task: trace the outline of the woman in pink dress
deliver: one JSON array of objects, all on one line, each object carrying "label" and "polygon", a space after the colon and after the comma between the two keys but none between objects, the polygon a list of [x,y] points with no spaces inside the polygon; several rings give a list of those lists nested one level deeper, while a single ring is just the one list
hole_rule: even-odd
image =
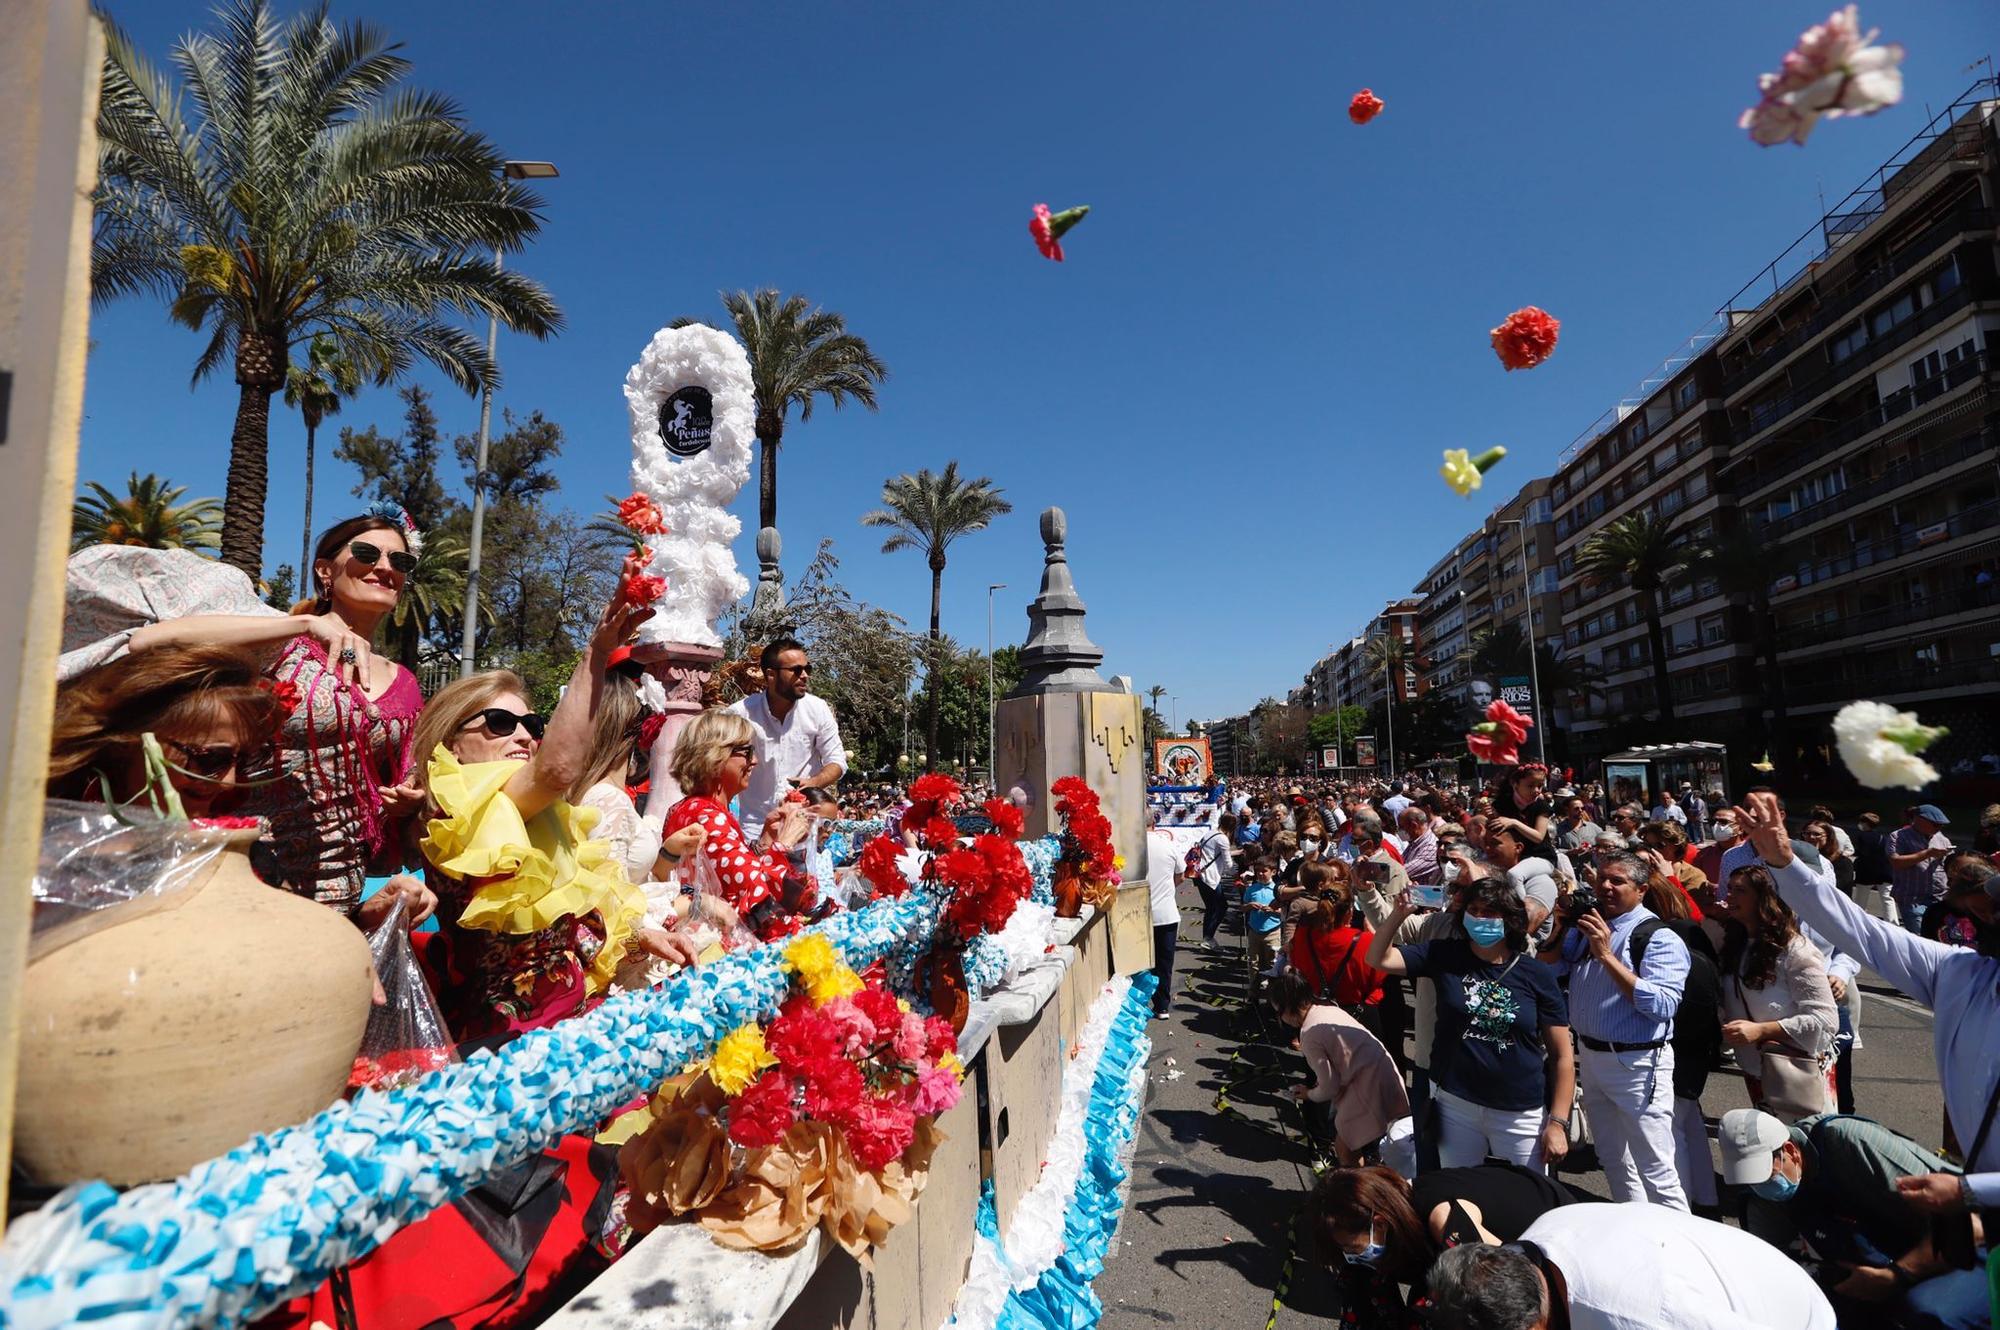
[{"label": "woman in pink dress", "polygon": [[436,902],[418,878],[400,876],[364,904],[360,893],[371,868],[389,872],[402,867],[402,840],[395,825],[415,812],[421,796],[408,778],[411,740],[423,697],[411,671],[371,650],[370,642],[414,571],[420,538],[401,508],[389,503],[337,524],[321,536],[311,572],[317,594],[284,616],[196,615],[157,623],[131,633],[129,648],[135,654],[163,646],[205,643],[264,649],[272,654],[266,673],[287,709],[272,769],[252,772],[242,811],[266,819],[269,828],[256,862],[267,880],[349,914],[364,928],[373,928],[399,898],[407,899],[414,922],[428,915]]}]

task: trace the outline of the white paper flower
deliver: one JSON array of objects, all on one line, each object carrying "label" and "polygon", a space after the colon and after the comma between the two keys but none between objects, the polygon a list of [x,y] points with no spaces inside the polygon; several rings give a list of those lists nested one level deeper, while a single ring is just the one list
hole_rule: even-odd
[{"label": "white paper flower", "polygon": [[643,708],[654,713],[664,713],[667,706],[667,697],[664,687],[658,678],[649,673],[642,676],[637,686],[637,698]]},{"label": "white paper flower", "polygon": [[1937,770],[1917,756],[1928,744],[1948,731],[1921,724],[1914,713],[1899,711],[1887,705],[1871,701],[1855,701],[1842,708],[1832,722],[1841,758],[1860,784],[1871,789],[1903,788],[1918,789],[1940,778]]},{"label": "white paper flower", "polygon": [[1803,144],[1819,119],[1871,114],[1900,101],[1903,89],[1899,65],[1905,53],[1899,44],[1871,45],[1880,30],[1861,31],[1857,5],[1849,4],[1802,34],[1796,47],[1784,57],[1780,72],[1760,76],[1761,102],[1743,113],[1738,124],[1764,147],[1787,141]]}]

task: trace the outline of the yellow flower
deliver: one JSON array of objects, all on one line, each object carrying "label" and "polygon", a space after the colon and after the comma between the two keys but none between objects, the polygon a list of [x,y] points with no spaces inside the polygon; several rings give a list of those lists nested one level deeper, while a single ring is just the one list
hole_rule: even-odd
[{"label": "yellow flower", "polygon": [[832,968],[806,979],[806,990],[815,1006],[860,992],[865,986],[858,974],[844,964],[837,962]]},{"label": "yellow flower", "polygon": [[1446,449],[1443,454],[1444,464],[1440,469],[1441,476],[1460,496],[1469,497],[1472,491],[1481,487],[1482,474],[1472,462],[1467,449]]},{"label": "yellow flower", "polygon": [[913,1009],[908,1000],[900,998],[897,998],[897,1004],[898,1010],[904,1014],[909,1014]]},{"label": "yellow flower", "polygon": [[762,1070],[776,1064],[777,1060],[766,1048],[761,1027],[753,1023],[747,1023],[728,1033],[719,1044],[709,1070],[710,1079],[727,1095],[738,1095],[754,1081]]},{"label": "yellow flower", "polygon": [[826,938],[817,934],[808,934],[788,945],[783,953],[785,969],[798,973],[807,982],[840,962],[832,946]]},{"label": "yellow flower", "polygon": [[1114,865],[1115,869],[1121,872],[1125,869],[1127,860],[1121,855],[1114,855]]},{"label": "yellow flower", "polygon": [[958,1079],[963,1080],[965,1073],[964,1065],[955,1051],[947,1051],[938,1057],[935,1064],[938,1068],[949,1071]]}]

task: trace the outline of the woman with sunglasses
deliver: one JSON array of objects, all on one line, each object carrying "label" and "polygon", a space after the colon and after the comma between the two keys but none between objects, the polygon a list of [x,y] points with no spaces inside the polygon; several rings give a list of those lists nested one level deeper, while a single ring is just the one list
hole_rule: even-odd
[{"label": "woman with sunglasses", "polygon": [[[610,985],[628,951],[635,948],[687,964],[695,958],[681,937],[645,928],[646,898],[600,841],[588,837],[595,820],[569,803],[564,795],[589,772],[611,655],[653,611],[615,596],[602,615],[558,705],[546,721],[528,703],[525,683],[510,670],[488,670],[454,682],[435,693],[421,715],[413,742],[426,761],[417,770],[427,813],[418,850],[440,901],[438,940],[427,956],[445,1020],[460,1040],[483,1039],[543,1027],[593,1006]],[[639,556],[631,555],[625,572],[643,572]]]},{"label": "woman with sunglasses", "polygon": [[754,842],[747,839],[728,805],[744,791],[758,762],[757,733],[750,720],[732,712],[713,708],[696,717],[680,735],[672,752],[671,775],[687,795],[666,814],[665,829],[670,835],[692,825],[703,828],[704,848],[726,902],[761,940],[769,940],[797,931],[796,913],[812,903],[811,879],[792,870],[789,852],[806,837],[814,821],[803,803],[785,802],[773,809]]},{"label": "woman with sunglasses", "polygon": [[284,616],[198,615],[153,624],[132,633],[128,648],[136,656],[165,647],[201,643],[259,650],[289,707],[271,766],[253,774],[268,781],[248,790],[243,811],[267,820],[268,865],[282,886],[355,916],[363,928],[372,928],[404,892],[384,890],[363,903],[360,896],[370,866],[400,868],[399,838],[391,824],[417,810],[417,790],[404,784],[422,695],[412,672],[372,651],[369,644],[382,620],[392,612],[416,563],[417,533],[401,508],[389,503],[335,525],[319,538],[311,571],[317,593]]}]

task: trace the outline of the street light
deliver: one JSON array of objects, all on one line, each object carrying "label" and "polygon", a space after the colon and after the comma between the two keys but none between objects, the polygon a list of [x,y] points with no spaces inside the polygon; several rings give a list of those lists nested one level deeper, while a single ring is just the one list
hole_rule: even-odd
[{"label": "street light", "polygon": [[994,600],[993,593],[1000,589],[1005,589],[1007,584],[989,584],[987,650],[989,671],[989,743],[988,756],[989,784],[995,786],[997,795],[997,751],[995,747],[995,677],[993,647]]},{"label": "street light", "polygon": [[[489,315],[489,332],[487,342],[490,376],[482,389],[465,594],[461,658],[461,678],[469,677],[475,670],[476,638],[484,511],[484,480],[489,458],[489,441],[493,374],[497,373],[497,317],[497,313]],[[556,178],[560,174],[554,164],[542,161],[510,161],[502,163],[501,174],[507,180]],[[497,272],[503,265],[502,252],[496,246],[493,263]]]},{"label": "street light", "polygon": [[1546,731],[1542,724],[1541,697],[1538,678],[1538,647],[1533,620],[1533,602],[1525,540],[1525,523],[1523,519],[1496,519],[1496,525],[1516,525],[1521,557],[1526,617],[1524,627],[1531,669],[1532,710],[1537,742],[1537,756],[1543,764],[1547,764]]}]

